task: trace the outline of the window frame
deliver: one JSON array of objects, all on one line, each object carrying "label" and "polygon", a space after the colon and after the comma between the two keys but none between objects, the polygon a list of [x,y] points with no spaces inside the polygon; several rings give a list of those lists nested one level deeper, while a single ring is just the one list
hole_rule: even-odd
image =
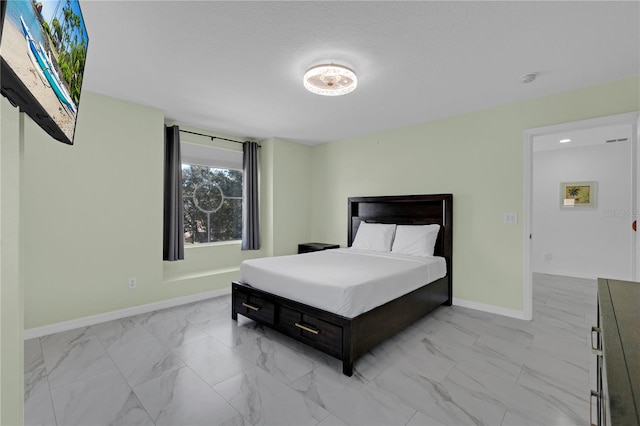
[{"label": "window frame", "polygon": [[[181,151],[187,152],[182,154],[181,163],[181,167],[186,166],[184,165],[214,169],[236,171],[240,172],[244,180],[244,174],[242,166],[242,151],[235,150],[185,141],[181,141]],[[185,248],[191,248],[207,246],[234,244],[240,244],[242,240],[241,236],[236,239],[201,242],[188,242],[185,237],[184,244]],[[223,198],[221,207],[225,199],[240,199],[243,204],[242,196],[227,196],[220,187],[216,184]],[[187,197],[193,197],[194,194],[188,194],[184,193],[184,182],[182,177],[183,200]],[[198,207],[200,211],[207,214],[209,219],[217,210],[213,212],[208,212],[204,211]],[[210,238],[210,221],[207,225],[207,238]],[[183,223],[185,218],[185,213],[183,210]],[[239,219],[242,222],[242,210]]]}]

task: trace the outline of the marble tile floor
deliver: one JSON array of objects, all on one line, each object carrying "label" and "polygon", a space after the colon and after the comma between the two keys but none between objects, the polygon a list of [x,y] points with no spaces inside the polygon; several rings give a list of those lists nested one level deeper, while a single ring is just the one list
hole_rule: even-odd
[{"label": "marble tile floor", "polygon": [[28,340],[25,344],[25,424],[30,425],[505,425],[580,425],[589,423],[589,390],[594,387],[595,358],[589,349],[589,334],[596,317],[596,282],[591,280],[536,274],[534,278],[534,320],[525,321],[454,306],[442,307],[379,346],[356,362],[354,377],[342,376],[340,362],[242,317],[237,323],[230,318],[230,296],[217,298]]}]

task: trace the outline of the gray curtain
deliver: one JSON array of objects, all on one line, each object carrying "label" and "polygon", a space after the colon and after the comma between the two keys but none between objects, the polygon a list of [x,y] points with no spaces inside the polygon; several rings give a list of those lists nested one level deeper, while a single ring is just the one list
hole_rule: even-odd
[{"label": "gray curtain", "polygon": [[259,227],[258,184],[258,144],[254,142],[243,142],[243,217],[242,240],[242,250],[256,250],[260,249]]},{"label": "gray curtain", "polygon": [[179,126],[165,127],[165,147],[164,170],[164,195],[163,240],[163,260],[169,261],[184,260],[184,238],[181,163]]}]

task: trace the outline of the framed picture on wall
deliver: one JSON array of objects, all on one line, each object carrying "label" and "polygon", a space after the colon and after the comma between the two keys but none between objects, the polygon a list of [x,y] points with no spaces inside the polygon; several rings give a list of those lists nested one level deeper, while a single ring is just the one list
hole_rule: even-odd
[{"label": "framed picture on wall", "polygon": [[560,184],[560,207],[568,209],[575,208],[595,208],[597,199],[597,181],[586,181],[584,182],[564,182]]}]

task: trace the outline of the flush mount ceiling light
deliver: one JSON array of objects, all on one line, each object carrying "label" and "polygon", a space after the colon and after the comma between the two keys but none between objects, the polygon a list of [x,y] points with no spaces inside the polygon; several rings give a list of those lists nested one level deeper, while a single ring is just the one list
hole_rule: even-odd
[{"label": "flush mount ceiling light", "polygon": [[311,67],[304,75],[303,82],[305,88],[313,93],[325,96],[338,96],[347,94],[353,91],[357,85],[357,77],[354,71],[344,66],[335,64],[324,64]]},{"label": "flush mount ceiling light", "polygon": [[534,73],[536,72],[532,73],[526,74],[520,77],[520,82],[526,84],[535,81],[538,76],[538,73]]}]

